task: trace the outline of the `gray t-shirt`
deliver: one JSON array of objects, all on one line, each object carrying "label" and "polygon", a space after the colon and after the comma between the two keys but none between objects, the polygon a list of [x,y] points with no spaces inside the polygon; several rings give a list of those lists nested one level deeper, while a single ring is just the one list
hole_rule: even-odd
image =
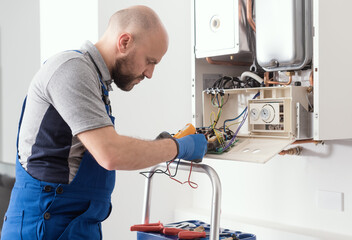
[{"label": "gray t-shirt", "polygon": [[111,89],[111,77],[107,67],[101,55],[94,45],[87,41],[79,51],[66,51],[58,54],[47,60],[42,67],[34,77],[28,91],[27,100],[19,137],[19,161],[27,172],[35,178],[43,181],[59,183],[71,183],[78,170],[82,156],[86,149],[77,137],[77,134],[89,130],[113,125],[107,113],[102,97],[102,88],[99,76],[107,89]]}]

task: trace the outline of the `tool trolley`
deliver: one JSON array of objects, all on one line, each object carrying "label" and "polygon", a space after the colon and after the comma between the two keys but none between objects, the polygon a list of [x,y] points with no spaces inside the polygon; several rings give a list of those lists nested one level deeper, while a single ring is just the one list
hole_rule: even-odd
[{"label": "tool trolley", "polygon": [[[253,234],[245,233],[228,229],[224,229],[220,228],[220,218],[221,196],[221,183],[218,175],[213,168],[205,164],[193,164],[192,171],[206,173],[211,180],[212,188],[211,220],[210,224],[201,221],[195,220],[184,221],[165,225],[165,228],[174,227],[181,227],[185,226],[194,227],[204,227],[206,237],[197,239],[212,240],[228,239],[249,240],[256,240],[256,236]],[[151,190],[152,178],[150,174],[146,181],[143,212],[143,225],[148,225],[150,217],[151,195]],[[137,231],[137,240],[175,240],[179,239],[177,235],[167,235],[159,232]],[[192,163],[180,162],[178,166],[178,170],[184,170],[188,171]],[[153,167],[149,172],[154,172],[158,168],[164,166],[160,164]],[[172,168],[177,168],[177,163],[171,163],[169,167]],[[196,238],[184,238],[187,239],[194,239]]]}]

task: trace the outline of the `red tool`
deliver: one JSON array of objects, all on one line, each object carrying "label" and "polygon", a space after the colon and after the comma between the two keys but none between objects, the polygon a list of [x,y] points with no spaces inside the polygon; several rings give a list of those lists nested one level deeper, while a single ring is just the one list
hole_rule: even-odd
[{"label": "red tool", "polygon": [[188,222],[181,222],[183,223],[171,224],[165,225],[163,230],[163,234],[168,235],[178,235],[178,233],[183,231],[187,231],[191,228],[197,230],[196,225],[192,223]]},{"label": "red tool", "polygon": [[150,232],[161,232],[164,228],[163,224],[159,221],[158,223],[140,224],[131,226],[130,230],[133,231]]},{"label": "red tool", "polygon": [[181,232],[184,231],[188,231],[190,230],[179,228],[164,228],[162,232],[163,232],[164,235],[177,235]]},{"label": "red tool", "polygon": [[178,238],[181,239],[188,239],[205,238],[206,236],[206,232],[200,232],[189,231],[185,232],[179,232],[178,234]]}]

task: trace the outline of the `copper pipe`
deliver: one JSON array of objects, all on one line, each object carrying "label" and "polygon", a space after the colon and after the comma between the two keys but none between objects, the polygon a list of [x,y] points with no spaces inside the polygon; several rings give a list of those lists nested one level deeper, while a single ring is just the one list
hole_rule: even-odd
[{"label": "copper pipe", "polygon": [[249,24],[253,30],[255,33],[256,31],[256,25],[253,20],[252,15],[252,0],[247,0],[247,20]]},{"label": "copper pipe", "polygon": [[287,155],[285,154],[292,155],[300,155],[301,151],[302,153],[303,147],[299,146],[297,147],[291,148],[286,150],[282,150],[279,154],[280,155]]},{"label": "copper pipe", "polygon": [[[303,149],[303,147],[299,146],[285,150],[281,150],[283,151],[279,152],[279,155],[287,155],[285,154],[294,155],[299,155]],[[311,143],[320,144],[324,144],[324,142],[320,140],[306,139],[304,140],[297,140],[292,143],[292,145],[299,144]]]},{"label": "copper pipe", "polygon": [[218,61],[214,60],[210,57],[206,57],[207,62],[210,64],[218,65],[233,66],[251,66],[252,64],[253,63],[244,62],[228,61]]},{"label": "copper pipe", "polygon": [[267,88],[269,85],[268,80],[269,82],[269,72],[265,72],[264,75],[264,83]]},{"label": "copper pipe", "polygon": [[239,20],[242,20],[242,1],[239,1],[239,5],[238,10]]},{"label": "copper pipe", "polygon": [[323,144],[323,141],[319,140],[307,139],[303,140],[297,140],[292,143],[293,144],[298,144],[311,143],[315,143],[316,145],[319,144]]},{"label": "copper pipe", "polygon": [[313,86],[313,70],[310,74],[309,78],[310,86],[314,87]]},{"label": "copper pipe", "polygon": [[292,82],[292,77],[294,73],[292,72],[288,72],[289,76],[289,80],[288,82],[284,82],[274,81],[269,80],[269,74],[270,73],[266,72],[264,74],[264,82],[265,86],[268,86],[269,84],[280,85],[290,85]]},{"label": "copper pipe", "polygon": [[309,93],[312,93],[313,91],[313,70],[310,74],[309,79],[310,85],[307,89],[308,94]]}]

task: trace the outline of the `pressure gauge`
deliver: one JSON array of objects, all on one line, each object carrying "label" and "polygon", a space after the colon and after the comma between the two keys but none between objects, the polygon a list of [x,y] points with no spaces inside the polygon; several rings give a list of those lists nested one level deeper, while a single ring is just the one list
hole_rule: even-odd
[{"label": "pressure gauge", "polygon": [[266,106],[265,104],[261,110],[260,115],[263,121],[267,123],[268,123],[272,122],[275,116],[275,111],[272,105],[268,104],[266,104]]},{"label": "pressure gauge", "polygon": [[256,108],[252,108],[250,111],[250,115],[252,120],[255,121],[259,119],[260,113],[259,115],[259,110]]},{"label": "pressure gauge", "polygon": [[271,115],[269,110],[267,108],[263,108],[261,111],[261,119],[262,117],[263,121],[267,121],[270,117],[270,115]]}]

